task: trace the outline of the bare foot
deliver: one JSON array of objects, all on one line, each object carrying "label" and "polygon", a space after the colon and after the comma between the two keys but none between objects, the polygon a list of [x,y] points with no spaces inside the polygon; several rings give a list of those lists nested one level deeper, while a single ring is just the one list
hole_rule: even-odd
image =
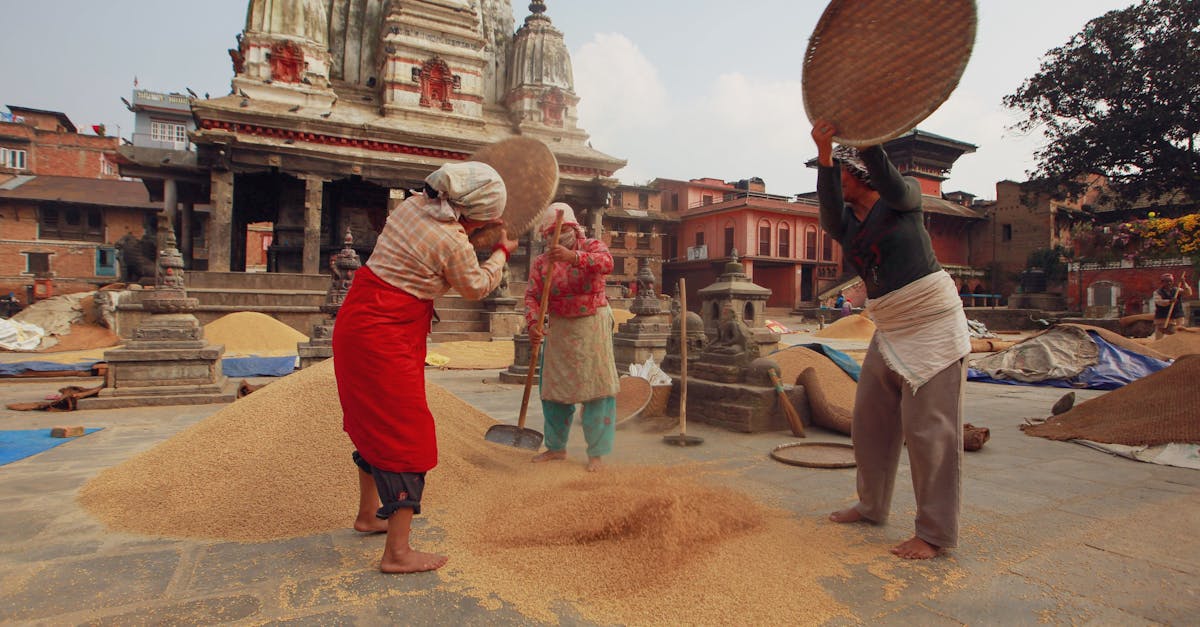
[{"label": "bare foot", "polygon": [[896,555],[906,559],[928,559],[938,556],[941,550],[940,547],[930,544],[918,537],[914,537],[892,548],[891,552]]},{"label": "bare foot", "polygon": [[447,564],[449,557],[442,555],[422,552],[410,550],[397,554],[391,554],[385,553],[380,563],[380,570],[385,573],[404,574],[430,571],[438,569]]},{"label": "bare foot", "polygon": [[385,533],[388,529],[388,521],[385,519],[378,519],[373,512],[367,515],[359,515],[354,522],[353,527],[355,531],[366,533]]},{"label": "bare foot", "polygon": [[586,466],[586,470],[589,472],[596,472],[601,471],[605,468],[605,464],[600,457],[589,457],[589,460]]},{"label": "bare foot", "polygon": [[858,522],[864,519],[862,515],[855,507],[845,509],[834,512],[829,515],[829,520],[836,523],[849,523]]},{"label": "bare foot", "polygon": [[565,460],[567,456],[565,450],[560,450],[556,451],[552,450],[547,450],[535,456],[531,459],[531,462],[536,463],[551,461]]}]

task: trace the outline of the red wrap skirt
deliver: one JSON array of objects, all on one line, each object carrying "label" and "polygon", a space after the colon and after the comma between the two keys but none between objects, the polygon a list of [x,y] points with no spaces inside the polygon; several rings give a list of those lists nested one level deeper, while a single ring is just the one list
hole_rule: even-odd
[{"label": "red wrap skirt", "polygon": [[361,455],[371,466],[391,472],[425,472],[437,465],[437,446],[434,420],[427,404],[424,375],[427,336],[431,327],[434,302],[419,299],[385,282],[364,265],[355,274],[352,285],[336,317],[332,339],[335,374],[345,430]]}]

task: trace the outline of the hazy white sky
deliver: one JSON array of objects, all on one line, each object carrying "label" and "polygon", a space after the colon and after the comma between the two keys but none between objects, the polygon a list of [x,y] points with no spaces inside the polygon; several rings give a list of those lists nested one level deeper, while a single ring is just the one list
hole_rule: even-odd
[{"label": "hazy white sky", "polygon": [[[733,180],[756,176],[764,179],[770,192],[788,195],[813,190],[816,176],[802,164],[815,155],[802,102],[800,77],[804,49],[826,2],[806,0],[547,0],[548,15],[564,33],[573,61],[581,121],[596,148],[630,163],[616,175],[626,182],[644,182],[655,177],[683,179],[706,177]],[[0,103],[63,111],[82,129],[101,123],[128,136],[133,120],[118,99],[129,96],[135,75],[141,87],[161,91],[227,94],[232,71],[227,51],[243,27],[248,0],[107,0],[45,0],[36,4],[0,0],[0,57],[7,61],[0,83]],[[1063,44],[1093,17],[1134,3],[1126,0],[978,0],[979,24],[974,53],[957,91],[918,128],[979,146],[957,163],[943,189],[994,199],[997,180],[1024,180],[1041,136],[1023,137],[1008,129],[1021,118],[1000,101],[1036,71],[1046,50]],[[526,1],[513,0],[518,26],[528,13]]]}]

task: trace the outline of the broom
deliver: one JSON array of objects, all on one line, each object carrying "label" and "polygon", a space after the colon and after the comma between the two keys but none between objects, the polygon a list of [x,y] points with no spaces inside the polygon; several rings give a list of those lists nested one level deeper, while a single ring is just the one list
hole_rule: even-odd
[{"label": "broom", "polygon": [[768,372],[777,392],[781,404],[793,435],[797,437],[806,437],[801,419],[784,390],[782,383],[775,369],[771,368]]}]

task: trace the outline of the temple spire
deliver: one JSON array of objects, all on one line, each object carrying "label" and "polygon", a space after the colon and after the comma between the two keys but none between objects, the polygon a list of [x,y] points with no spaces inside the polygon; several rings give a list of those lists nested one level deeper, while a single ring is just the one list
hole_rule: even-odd
[{"label": "temple spire", "polygon": [[549,23],[551,18],[543,14],[547,11],[544,0],[532,0],[528,8],[531,13],[525,20],[527,24],[533,21],[543,21]]}]

